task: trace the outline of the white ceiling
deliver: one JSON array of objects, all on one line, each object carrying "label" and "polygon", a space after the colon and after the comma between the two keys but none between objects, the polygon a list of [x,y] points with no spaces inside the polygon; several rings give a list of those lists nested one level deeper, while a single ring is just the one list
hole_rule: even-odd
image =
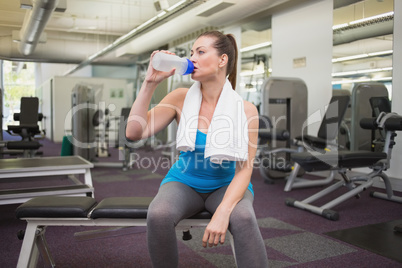
[{"label": "white ceiling", "polygon": [[[28,61],[74,63],[81,63],[89,57],[111,44],[118,38],[125,35],[140,25],[161,13],[155,9],[154,0],[66,0],[66,10],[62,12],[54,12],[46,26],[46,43],[40,43],[31,55],[24,56],[17,50],[18,43],[13,41],[13,33],[20,31],[28,11],[19,7],[21,2],[29,2],[33,0],[0,0],[0,59],[19,61]],[[112,64],[133,64],[137,59],[135,55],[147,52],[197,30],[210,26],[221,27],[237,23],[244,25],[249,24],[253,25],[253,20],[257,21],[254,26],[258,27],[259,20],[266,23],[266,19],[274,8],[287,7],[314,0],[205,0],[195,1],[187,0],[187,3],[195,2],[174,18],[170,18],[146,33],[141,33],[141,39],[134,34],[129,43],[118,46],[120,57],[116,57],[116,49],[94,62]],[[347,6],[334,10],[334,25],[387,12],[393,10],[393,0],[335,0],[336,3],[347,2]],[[392,46],[392,35],[387,35],[335,46],[333,51],[334,57],[359,54],[366,50],[385,50]],[[269,41],[270,36],[269,31],[262,31],[247,30],[243,33],[248,42],[243,42],[242,46]],[[207,17],[201,17],[196,15],[222,2],[234,4],[219,12],[214,13]],[[158,0],[167,2],[169,7],[174,6],[180,0]]]},{"label": "white ceiling", "polygon": [[[39,44],[32,55],[23,56],[17,49],[18,45],[13,39],[13,33],[20,31],[28,10],[20,8],[20,2],[29,2],[33,0],[1,0],[0,6],[0,57],[4,59],[75,63],[79,63],[137,27],[160,13],[156,11],[153,0],[66,0],[66,10],[62,12],[54,12],[45,27],[46,43]],[[139,54],[166,44],[170,41],[207,26],[220,26],[244,19],[262,11],[292,1],[288,0],[224,0],[226,2],[235,4],[219,12],[216,12],[207,17],[196,16],[210,7],[223,2],[222,0],[201,0],[195,1],[187,0],[186,3],[191,5],[175,19],[168,19],[158,25],[157,31],[153,31],[148,37],[142,37],[142,41],[131,46],[129,54]],[[117,59],[109,56],[109,59],[103,58],[104,63],[125,64],[133,63],[133,59],[125,57]],[[180,0],[158,0],[167,2],[169,7],[174,6]],[[303,2],[312,0],[300,0]]]}]

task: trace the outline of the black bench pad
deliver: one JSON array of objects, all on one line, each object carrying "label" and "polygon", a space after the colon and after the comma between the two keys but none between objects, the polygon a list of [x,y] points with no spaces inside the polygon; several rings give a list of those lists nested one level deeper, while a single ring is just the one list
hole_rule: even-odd
[{"label": "black bench pad", "polygon": [[39,142],[35,141],[8,141],[6,145],[7,147],[7,149],[14,150],[12,149],[16,149],[25,150],[23,149],[30,150],[35,150],[39,149],[42,145]]},{"label": "black bench pad", "polygon": [[[140,219],[146,219],[149,205],[153,199],[153,197],[112,197],[103,199],[98,205],[94,198],[88,197],[48,196],[36,197],[19,206],[16,210],[16,215],[18,219],[25,218],[85,218],[89,217],[93,219],[102,218],[117,218]],[[190,217],[190,219],[209,219],[213,216],[205,210]],[[92,209],[91,215],[88,215]]]},{"label": "black bench pad", "polygon": [[42,197],[38,197],[31,199],[18,207],[16,210],[16,217],[20,219],[21,218],[37,217],[52,218],[86,218],[89,212],[97,203],[95,199],[90,197],[84,197],[50,196],[44,196]]},{"label": "black bench pad", "polygon": [[369,167],[374,165],[380,160],[387,158],[387,154],[382,152],[358,151],[341,151],[337,152],[328,152],[324,154],[313,154],[309,152],[295,153],[291,154],[291,158],[307,171],[319,171],[333,169],[346,168],[350,168]]},{"label": "black bench pad", "polygon": [[[147,217],[147,213],[149,205],[153,199],[153,197],[110,197],[102,200],[95,208],[92,212],[90,216],[92,219],[103,218],[123,218],[144,219]],[[203,211],[194,215],[189,219],[210,219],[212,216],[208,211]]]},{"label": "black bench pad", "polygon": [[99,218],[146,218],[149,205],[153,199],[152,197],[110,197],[102,200],[95,208],[91,213],[90,217],[94,219]]}]

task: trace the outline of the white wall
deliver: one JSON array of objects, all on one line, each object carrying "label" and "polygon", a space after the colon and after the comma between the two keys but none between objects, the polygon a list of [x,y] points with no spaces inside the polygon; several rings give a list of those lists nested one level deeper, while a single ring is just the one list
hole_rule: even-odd
[{"label": "white wall", "polygon": [[131,79],[135,79],[137,75],[137,67],[135,66],[100,66],[94,65],[96,66],[92,66],[92,76],[95,77],[107,77],[112,78]]},{"label": "white wall", "polygon": [[[331,76],[332,70],[332,49],[333,45],[332,36],[332,25],[333,1],[316,1],[318,2],[304,4],[304,6],[297,6],[295,9],[287,10],[277,13],[272,16],[272,76],[279,77],[294,77],[302,79],[306,83],[308,90],[308,116],[312,115],[316,112],[324,109],[324,106],[328,104],[332,94]],[[316,135],[319,127],[319,123],[308,125],[308,133],[312,135]],[[294,59],[305,58],[305,66],[299,67],[294,67]]]},{"label": "white wall", "polygon": [[[394,22],[393,45],[393,62],[392,103],[392,111],[402,115],[402,49],[402,27],[400,27],[402,24],[402,1],[398,0],[394,0]],[[396,145],[393,150],[390,170],[386,172],[391,176],[400,179],[400,188],[402,191],[402,132],[399,132],[396,138]]]},{"label": "white wall", "polygon": [[[39,87],[48,80],[56,76],[64,76],[65,73],[70,70],[76,66],[75,64],[67,64],[47,63],[36,63],[35,68],[35,79],[36,87],[38,88]],[[70,76],[79,77],[92,77],[92,68],[91,66],[87,66],[70,75]]]},{"label": "white wall", "polygon": [[[123,79],[95,78],[79,77],[55,77],[51,79],[51,85],[45,83],[43,91],[52,89],[52,120],[53,142],[61,142],[63,137],[71,132],[71,117],[68,118],[68,114],[72,108],[71,97],[71,91],[77,84],[81,83],[93,86],[100,89],[95,95],[95,104],[100,108],[104,107],[110,109],[112,116],[120,116],[121,108],[128,106],[128,103],[132,103],[132,100],[129,100],[132,89],[127,86],[127,80]],[[43,95],[48,96],[49,92]],[[120,96],[120,92],[122,92],[123,96]],[[109,138],[113,140],[113,136]]]}]

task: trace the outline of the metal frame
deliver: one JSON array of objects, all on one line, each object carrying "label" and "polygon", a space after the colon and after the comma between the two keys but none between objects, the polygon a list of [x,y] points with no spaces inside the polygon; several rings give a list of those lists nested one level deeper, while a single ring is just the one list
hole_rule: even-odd
[{"label": "metal frame", "polygon": [[[370,167],[373,170],[369,174],[356,176],[349,178],[346,173],[349,167],[345,163],[342,168],[334,168],[333,170],[340,174],[343,179],[307,198],[301,201],[298,201],[292,198],[287,198],[285,202],[289,206],[299,208],[322,216],[331,220],[339,220],[339,213],[331,209],[354,196],[359,197],[359,194],[373,185],[376,178],[380,179],[384,182],[386,193],[372,192],[370,196],[396,202],[402,203],[402,197],[396,196],[394,195],[391,183],[388,176],[383,172],[390,168],[390,160],[392,153],[392,149],[395,144],[394,140],[395,136],[395,131],[398,131],[402,129],[388,130],[385,125],[380,127],[386,129],[386,138],[385,138],[383,151],[386,155],[386,158],[379,160],[377,163]],[[347,187],[348,191],[329,202],[321,206],[315,206],[312,203],[344,186]],[[386,120],[394,116],[402,119],[399,115],[389,114],[389,116],[378,117],[376,121],[376,128],[379,128],[378,124],[386,124]],[[369,155],[371,152],[367,152]]]},{"label": "metal frame", "polygon": [[[9,204],[21,203],[25,202],[33,197],[39,196],[56,195],[75,195],[94,196],[94,191],[90,169],[93,167],[93,164],[79,156],[66,156],[62,157],[52,157],[30,158],[6,159],[0,159],[0,184],[2,179],[15,179],[29,177],[38,177],[60,175],[69,175],[74,183],[73,185],[66,185],[58,187],[41,187],[20,189],[4,190],[0,190],[0,205]],[[70,175],[77,175],[82,173],[84,176],[84,184]]]},{"label": "metal frame", "polygon": [[[18,268],[36,267],[40,253],[48,266],[55,267],[55,264],[48,249],[45,237],[46,226],[107,226],[130,227],[137,227],[146,226],[146,218],[130,219],[100,218],[96,219],[84,218],[23,218],[27,221],[27,225],[17,265]],[[210,221],[210,219],[185,219],[180,221],[176,228],[180,228],[186,230],[195,227],[205,227]],[[229,234],[229,239],[234,257],[235,257],[235,253],[233,237]]]},{"label": "metal frame", "polygon": [[[385,173],[382,173],[382,169],[376,170],[367,175],[353,177],[349,179],[346,175],[346,170],[342,169],[337,172],[343,175],[344,180],[339,181],[332,185],[301,201],[298,201],[291,198],[286,199],[286,205],[302,209],[324,217],[331,220],[339,220],[339,213],[331,209],[332,208],[353,197],[359,197],[359,193],[370,187],[374,184],[376,177],[380,177],[384,182],[386,191],[386,194],[372,191],[371,196],[395,202],[402,203],[402,198],[394,195],[390,181],[388,177]],[[349,191],[321,206],[314,206],[312,203],[344,186],[349,189]],[[364,182],[360,184],[356,184],[356,182]]]}]

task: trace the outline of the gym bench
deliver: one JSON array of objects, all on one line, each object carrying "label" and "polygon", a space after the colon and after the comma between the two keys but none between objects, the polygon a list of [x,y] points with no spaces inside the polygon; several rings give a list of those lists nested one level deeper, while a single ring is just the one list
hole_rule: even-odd
[{"label": "gym bench", "polygon": [[[16,158],[10,159],[0,159],[0,185],[3,181],[10,181],[14,183],[22,182],[26,179],[34,180],[46,177],[50,179],[54,176],[58,175],[63,176],[67,176],[72,183],[55,186],[42,186],[25,188],[23,187],[15,187],[12,189],[0,189],[0,205],[9,204],[22,203],[27,201],[34,197],[43,196],[70,195],[93,196],[94,190],[90,169],[93,167],[93,164],[79,156],[60,156],[58,157]],[[80,181],[78,176],[83,176],[84,183]]]},{"label": "gym bench", "polygon": [[[47,196],[45,197],[37,197],[30,200],[19,206],[16,210],[16,217],[27,222],[22,245],[17,266],[19,268],[36,267],[40,253],[44,261],[48,266],[55,267],[55,263],[50,254],[45,237],[46,226],[106,226],[133,227],[146,226],[146,220],[148,207],[153,198],[151,197],[116,197],[106,198],[98,203],[91,197]],[[199,213],[181,221],[176,227],[183,229],[183,240],[191,240],[191,235],[188,230],[193,227],[206,227],[212,216],[209,212],[203,211]],[[233,253],[234,253],[233,237],[229,234],[229,238]]]},{"label": "gym bench", "polygon": [[[382,152],[370,151],[347,151],[329,152],[322,154],[315,152],[292,153],[291,158],[304,169],[309,172],[327,170],[336,170],[343,179],[309,197],[301,201],[290,198],[285,200],[286,205],[302,209],[322,216],[331,220],[339,220],[339,213],[331,209],[332,208],[352,197],[359,197],[359,193],[371,187],[374,183],[376,178],[381,178],[384,182],[386,193],[371,192],[371,196],[395,202],[402,203],[402,198],[393,194],[391,183],[388,176],[383,172],[390,168],[390,161],[393,147],[395,144],[396,131],[402,131],[402,117],[396,114],[390,113],[382,113],[376,118],[366,118],[361,120],[360,125],[363,129],[381,129],[386,132],[386,136]],[[342,187],[347,187],[348,191],[329,202],[319,207],[312,203]],[[350,177],[345,173],[349,170],[355,168],[363,168],[368,167],[373,170],[369,174]]]},{"label": "gym bench", "polygon": [[[260,165],[260,172],[266,183],[274,183],[274,180],[268,176],[267,172],[278,171],[283,173],[286,178],[286,183],[284,189],[285,193],[294,189],[327,185],[335,179],[336,172],[332,170],[326,178],[317,180],[312,180],[300,177],[306,172],[301,167],[299,163],[292,161],[277,161],[274,165],[270,164],[271,160],[275,158],[275,154],[279,153],[286,156],[293,153],[300,153],[305,151],[309,148],[315,150],[323,152],[328,151],[338,151],[337,136],[350,101],[350,97],[346,95],[332,97],[321,123],[317,136],[313,136],[305,134],[301,136],[297,136],[291,139],[289,131],[286,136],[282,130],[274,128],[268,116],[260,116],[260,129],[259,136],[261,143],[266,143],[269,141],[288,141],[292,147],[286,148],[280,148],[272,149],[268,147],[262,148],[262,165]],[[267,129],[276,133],[271,137],[260,131],[267,131]]]}]

